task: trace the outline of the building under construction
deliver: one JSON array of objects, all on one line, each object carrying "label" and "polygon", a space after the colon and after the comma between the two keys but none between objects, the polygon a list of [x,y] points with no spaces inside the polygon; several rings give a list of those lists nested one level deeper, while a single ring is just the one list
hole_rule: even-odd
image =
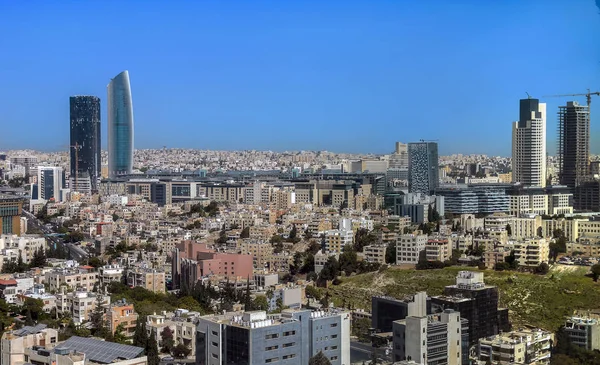
[{"label": "building under construction", "polygon": [[589,173],[590,131],[590,110],[589,105],[585,106],[573,101],[569,101],[566,106],[560,106],[558,114],[558,149],[557,153],[559,165],[559,180],[561,185],[565,185],[571,188],[575,188]]}]

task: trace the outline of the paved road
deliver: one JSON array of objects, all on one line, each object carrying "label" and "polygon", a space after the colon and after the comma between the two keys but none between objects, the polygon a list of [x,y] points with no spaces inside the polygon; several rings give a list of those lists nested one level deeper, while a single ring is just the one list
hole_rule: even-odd
[{"label": "paved road", "polygon": [[351,357],[351,363],[371,360],[372,352],[375,351],[379,359],[391,361],[391,356],[385,355],[385,348],[376,348],[371,346],[371,344],[358,342],[358,341],[350,341]]}]

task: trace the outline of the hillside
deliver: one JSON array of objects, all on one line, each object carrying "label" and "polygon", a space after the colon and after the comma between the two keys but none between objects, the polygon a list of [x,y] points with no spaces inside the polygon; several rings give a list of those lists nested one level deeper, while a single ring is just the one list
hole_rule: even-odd
[{"label": "hillside", "polygon": [[[501,306],[509,309],[511,322],[516,326],[527,324],[554,331],[563,323],[565,316],[572,314],[575,309],[600,309],[600,285],[584,275],[589,269],[561,270],[557,267],[545,276],[524,273],[485,271],[485,283],[499,287]],[[390,269],[380,272],[364,274],[343,278],[341,283],[328,289],[334,303],[338,305],[351,305],[355,308],[370,309],[371,295],[386,295],[399,298],[424,290],[430,295],[438,295],[442,293],[444,286],[454,284],[457,271],[465,270],[464,266],[437,270],[429,270],[425,271]]]}]

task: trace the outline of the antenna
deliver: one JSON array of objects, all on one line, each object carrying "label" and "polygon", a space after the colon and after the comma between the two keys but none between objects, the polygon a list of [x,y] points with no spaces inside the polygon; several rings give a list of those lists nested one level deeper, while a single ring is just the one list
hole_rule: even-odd
[{"label": "antenna", "polygon": [[531,99],[531,97],[529,93],[528,92],[524,92],[527,94],[528,99]]}]

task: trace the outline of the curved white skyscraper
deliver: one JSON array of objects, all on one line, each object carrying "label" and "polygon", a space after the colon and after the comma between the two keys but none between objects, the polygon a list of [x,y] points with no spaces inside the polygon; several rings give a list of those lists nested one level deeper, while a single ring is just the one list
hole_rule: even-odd
[{"label": "curved white skyscraper", "polygon": [[108,161],[109,177],[112,178],[122,175],[131,174],[133,165],[134,137],[134,126],[132,102],[130,83],[128,71],[123,71],[111,80],[107,87],[108,91]]}]

